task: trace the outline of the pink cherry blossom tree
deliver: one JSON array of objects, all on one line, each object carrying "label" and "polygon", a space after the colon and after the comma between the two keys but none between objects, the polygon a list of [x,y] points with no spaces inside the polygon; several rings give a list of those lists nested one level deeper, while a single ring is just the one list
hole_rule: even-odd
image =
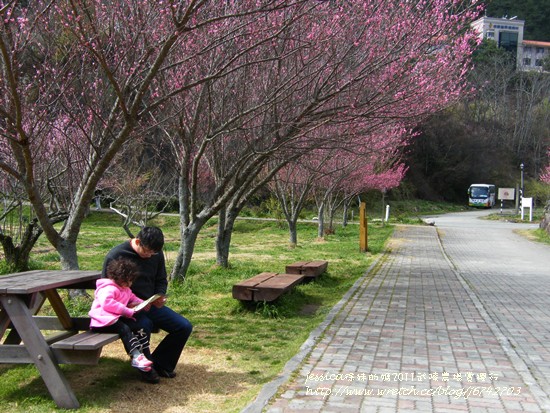
[{"label": "pink cherry blossom tree", "polygon": [[[332,223],[336,210],[341,206],[361,193],[376,186],[372,179],[379,179],[381,171],[386,177],[390,172],[386,170],[390,162],[394,163],[398,153],[405,144],[403,136],[405,132],[399,128],[393,130],[387,128],[382,132],[366,136],[366,132],[362,133],[358,129],[352,130],[346,126],[339,125],[338,127],[323,129],[323,133],[333,134],[333,138],[325,137],[324,142],[329,143],[332,139],[332,145],[311,151],[279,171],[274,177],[269,186],[272,192],[279,202],[288,224],[290,246],[297,244],[297,221],[306,201],[313,199],[317,202],[319,232],[323,237],[325,209],[329,218],[329,228],[333,228]],[[346,145],[339,145],[335,142],[345,136]]]},{"label": "pink cherry blossom tree", "polygon": [[[205,80],[195,77],[188,83],[166,85],[166,77],[176,70],[183,74],[193,70],[196,56],[207,52],[208,42],[202,42],[193,47],[194,38],[212,39],[211,43],[221,40],[214,33],[226,18],[236,23],[241,16],[261,14],[286,6],[282,0],[242,1],[238,10],[229,6],[234,2],[210,3],[199,0],[179,1],[147,1],[39,0],[33,1],[0,1],[0,154],[0,168],[21,182],[45,235],[60,254],[62,268],[78,268],[76,242],[81,225],[98,184],[122,147],[149,130],[152,114],[161,111],[172,97]],[[56,208],[66,208],[67,219],[61,230],[55,228],[50,217],[47,199],[53,200]],[[170,58],[176,50],[186,50],[174,59]],[[225,66],[220,66],[217,73],[225,71]],[[55,138],[58,132],[63,139]]]},{"label": "pink cherry blossom tree", "polygon": [[[260,173],[267,179],[289,161],[315,148],[331,145],[316,130],[333,125],[368,124],[371,131],[397,119],[412,122],[455,101],[463,89],[474,37],[465,29],[479,11],[475,1],[441,0],[430,2],[404,2],[364,0],[353,2],[320,2],[308,0],[249,0],[220,2],[188,1],[97,2],[90,0],[0,1],[0,70],[0,154],[0,169],[21,181],[46,236],[59,252],[63,268],[78,268],[76,238],[98,184],[122,148],[141,135],[157,130],[166,132],[178,154],[180,211],[182,246],[174,267],[173,277],[184,278],[197,234],[208,218],[225,208],[232,220],[240,204],[261,184]],[[52,225],[48,200],[59,208],[67,205],[67,219],[61,231]],[[48,163],[47,153],[55,153],[55,162]],[[56,130],[62,139],[53,139]]]},{"label": "pink cherry blossom tree", "polygon": [[314,180],[315,184],[312,189],[317,208],[318,222],[318,236],[323,237],[325,233],[325,215],[328,219],[328,232],[334,232],[334,217],[337,210],[361,194],[371,189],[387,190],[399,185],[406,169],[399,161],[401,154],[407,143],[409,133],[398,125],[392,128],[386,127],[362,137],[363,145],[352,150],[337,150],[332,152],[331,156],[323,167],[324,175]]},{"label": "pink cherry blossom tree", "polygon": [[322,158],[331,155],[326,153],[318,153],[313,155],[303,157],[287,165],[276,173],[269,185],[270,191],[275,197],[280,205],[287,223],[289,232],[289,245],[294,248],[298,243],[297,233],[297,225],[300,214],[310,199],[311,191],[315,184],[315,180],[324,177],[324,167],[327,160]]},{"label": "pink cherry blossom tree", "polygon": [[[547,199],[543,217],[540,224],[540,228],[545,230],[550,235],[550,200]],[[543,182],[550,185],[550,165],[547,165],[542,172],[539,179]],[[550,147],[547,151],[548,156],[550,159]]]},{"label": "pink cherry blossom tree", "polygon": [[[474,38],[465,28],[479,11],[475,4],[455,1],[422,2],[361,1],[357,2],[297,2],[283,12],[274,11],[267,19],[242,20],[239,26],[218,26],[216,34],[222,36],[224,41],[205,49],[194,68],[196,72],[212,73],[205,82],[181,95],[170,125],[166,125],[166,133],[172,137],[182,168],[180,172],[181,247],[172,274],[174,278],[183,278],[190,262],[197,234],[208,218],[220,213],[220,233],[228,234],[243,202],[262,182],[263,177],[271,176],[291,159],[299,157],[316,148],[334,145],[356,145],[356,140],[315,132],[332,125],[357,125],[372,132],[398,120],[411,125],[426,115],[455,101],[463,90]],[[210,168],[213,186],[206,199],[200,197],[199,167],[206,164]],[[220,77],[215,69],[224,64],[227,69]],[[198,75],[186,72],[179,76],[190,77]],[[250,52],[243,56],[243,48]]]},{"label": "pink cherry blossom tree", "polygon": [[[540,176],[540,180],[545,183],[550,184],[550,165],[547,165],[542,172]],[[547,151],[547,155],[550,160],[550,147]]]}]

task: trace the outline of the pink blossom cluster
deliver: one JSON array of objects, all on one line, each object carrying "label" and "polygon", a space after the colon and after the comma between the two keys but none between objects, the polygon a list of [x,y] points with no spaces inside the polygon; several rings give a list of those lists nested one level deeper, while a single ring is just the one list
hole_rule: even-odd
[{"label": "pink blossom cluster", "polygon": [[[543,171],[543,172],[540,176],[540,180],[545,183],[550,184],[550,165],[548,165]],[[548,151],[548,155],[550,158],[550,147]]]}]

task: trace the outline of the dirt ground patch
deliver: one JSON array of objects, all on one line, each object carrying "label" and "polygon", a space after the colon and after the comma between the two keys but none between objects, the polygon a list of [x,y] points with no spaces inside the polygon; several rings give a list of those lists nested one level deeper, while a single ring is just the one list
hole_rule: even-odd
[{"label": "dirt ground patch", "polygon": [[[217,350],[190,348],[185,349],[176,370],[177,375],[174,379],[161,378],[160,384],[148,384],[141,381],[139,373],[130,367],[128,357],[125,353],[120,342],[114,342],[104,348],[103,356],[120,359],[128,362],[128,367],[120,378],[125,383],[121,390],[117,391],[107,409],[101,412],[126,413],[147,412],[170,413],[204,413],[236,410],[242,403],[243,398],[250,398],[252,393],[258,391],[258,385],[249,382],[249,376],[246,371],[238,367],[233,355]],[[91,368],[79,373],[78,381],[89,383],[95,379],[99,370]],[[79,383],[73,382],[73,386],[77,387]]]}]

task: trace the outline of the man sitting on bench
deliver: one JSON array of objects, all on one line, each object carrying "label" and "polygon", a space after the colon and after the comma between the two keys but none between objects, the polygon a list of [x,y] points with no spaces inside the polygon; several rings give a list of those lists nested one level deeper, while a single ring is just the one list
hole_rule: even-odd
[{"label": "man sitting on bench", "polygon": [[168,283],[164,257],[162,250],[164,243],[164,235],[158,227],[144,227],[135,237],[113,248],[106,256],[103,269],[103,277],[110,261],[123,257],[132,261],[139,267],[139,275],[131,286],[132,291],[140,298],[145,300],[158,293],[163,296],[152,303],[150,311],[144,312],[138,321],[148,335],[158,328],[164,330],[168,333],[151,354],[144,352],[148,359],[154,362],[153,368],[148,372],[141,372],[143,381],[150,383],[159,383],[159,376],[170,378],[176,377],[175,369],[184,347],[192,331],[192,324],[184,317],[166,306],[166,294]]}]

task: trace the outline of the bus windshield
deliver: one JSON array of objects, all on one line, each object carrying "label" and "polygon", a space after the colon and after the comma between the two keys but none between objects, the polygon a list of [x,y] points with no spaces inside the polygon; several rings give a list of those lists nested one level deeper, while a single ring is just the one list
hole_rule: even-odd
[{"label": "bus windshield", "polygon": [[487,198],[488,196],[488,188],[486,187],[480,187],[472,186],[470,196],[473,198]]}]

